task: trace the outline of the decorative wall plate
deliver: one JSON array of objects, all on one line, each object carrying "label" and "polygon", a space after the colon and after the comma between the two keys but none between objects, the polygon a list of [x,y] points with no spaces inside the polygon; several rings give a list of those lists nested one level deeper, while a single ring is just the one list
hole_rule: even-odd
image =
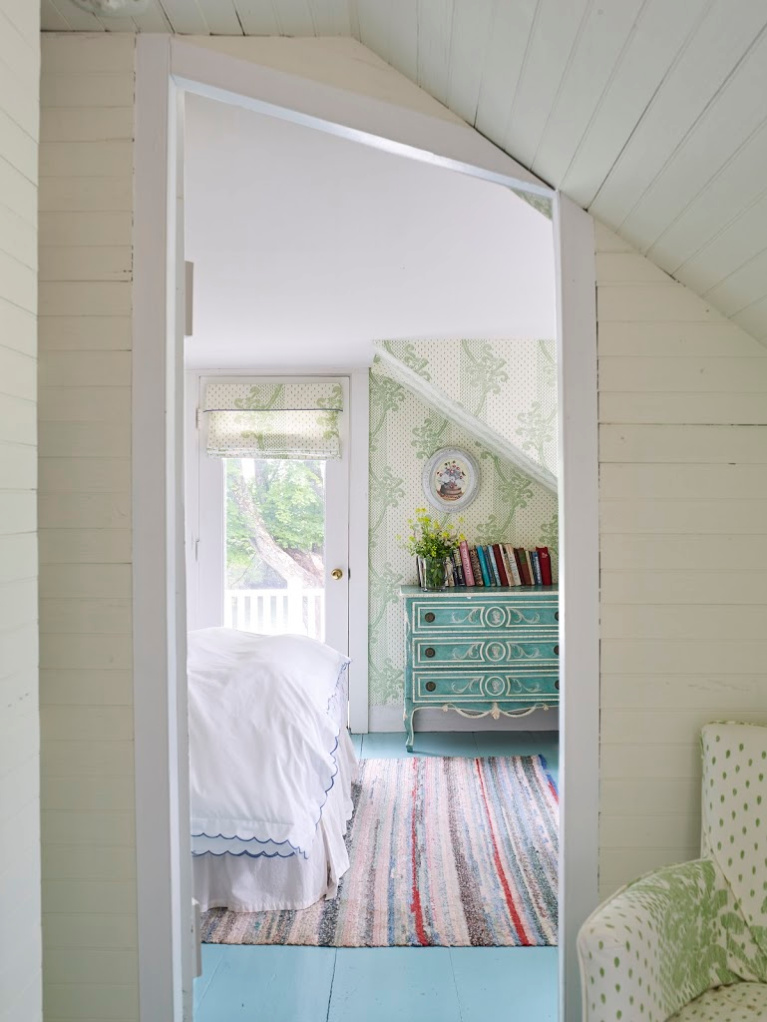
[{"label": "decorative wall plate", "polygon": [[453,448],[443,448],[435,453],[424,466],[422,477],[423,489],[429,503],[439,511],[456,512],[462,510],[470,504],[479,492],[480,474],[478,463],[472,455],[463,449]]}]

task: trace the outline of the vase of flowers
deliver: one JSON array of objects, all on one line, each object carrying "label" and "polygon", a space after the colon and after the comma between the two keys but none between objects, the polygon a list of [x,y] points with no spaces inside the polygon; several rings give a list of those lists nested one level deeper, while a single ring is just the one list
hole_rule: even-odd
[{"label": "vase of flowers", "polygon": [[426,590],[441,590],[447,586],[447,560],[463,538],[452,526],[443,525],[436,519],[429,516],[425,508],[418,508],[415,512],[415,518],[409,519],[410,533],[405,546],[420,562],[420,584]]},{"label": "vase of flowers", "polygon": [[441,590],[447,587],[448,574],[447,560],[444,558],[419,557],[420,567],[420,581],[421,587],[425,590]]}]

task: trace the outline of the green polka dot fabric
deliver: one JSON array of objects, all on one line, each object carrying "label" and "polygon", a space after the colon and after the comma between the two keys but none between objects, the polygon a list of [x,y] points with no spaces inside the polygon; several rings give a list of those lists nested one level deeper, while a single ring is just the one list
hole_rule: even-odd
[{"label": "green polka dot fabric", "polygon": [[672,1016],[673,1022],[754,1022],[767,1019],[767,984],[742,982],[731,986],[719,987],[708,991]]},{"label": "green polka dot fabric", "polygon": [[702,804],[702,855],[716,861],[735,896],[737,907],[762,951],[767,952],[767,775],[767,727],[722,722],[705,726],[701,734],[703,765]]},{"label": "green polka dot fabric", "polygon": [[767,728],[726,723],[705,726],[702,733],[703,767],[703,859],[660,869],[623,888],[585,922],[577,939],[583,991],[583,1022],[663,1022],[692,1019],[743,1022],[767,1018],[767,858],[761,838],[761,800],[767,789],[763,779],[767,768]]}]

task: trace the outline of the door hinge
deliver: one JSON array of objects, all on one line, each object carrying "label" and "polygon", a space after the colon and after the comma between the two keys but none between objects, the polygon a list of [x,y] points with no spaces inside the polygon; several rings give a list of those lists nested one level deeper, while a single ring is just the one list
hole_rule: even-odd
[{"label": "door hinge", "polygon": [[201,422],[201,410],[199,407],[195,409],[195,428],[199,430]]}]

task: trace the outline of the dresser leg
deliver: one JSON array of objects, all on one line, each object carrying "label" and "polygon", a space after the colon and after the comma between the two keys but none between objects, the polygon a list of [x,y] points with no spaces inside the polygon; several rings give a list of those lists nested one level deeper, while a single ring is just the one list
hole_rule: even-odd
[{"label": "dresser leg", "polygon": [[404,715],[404,720],[406,732],[406,749],[409,753],[413,751],[414,735],[414,711],[413,707],[406,704]]}]

